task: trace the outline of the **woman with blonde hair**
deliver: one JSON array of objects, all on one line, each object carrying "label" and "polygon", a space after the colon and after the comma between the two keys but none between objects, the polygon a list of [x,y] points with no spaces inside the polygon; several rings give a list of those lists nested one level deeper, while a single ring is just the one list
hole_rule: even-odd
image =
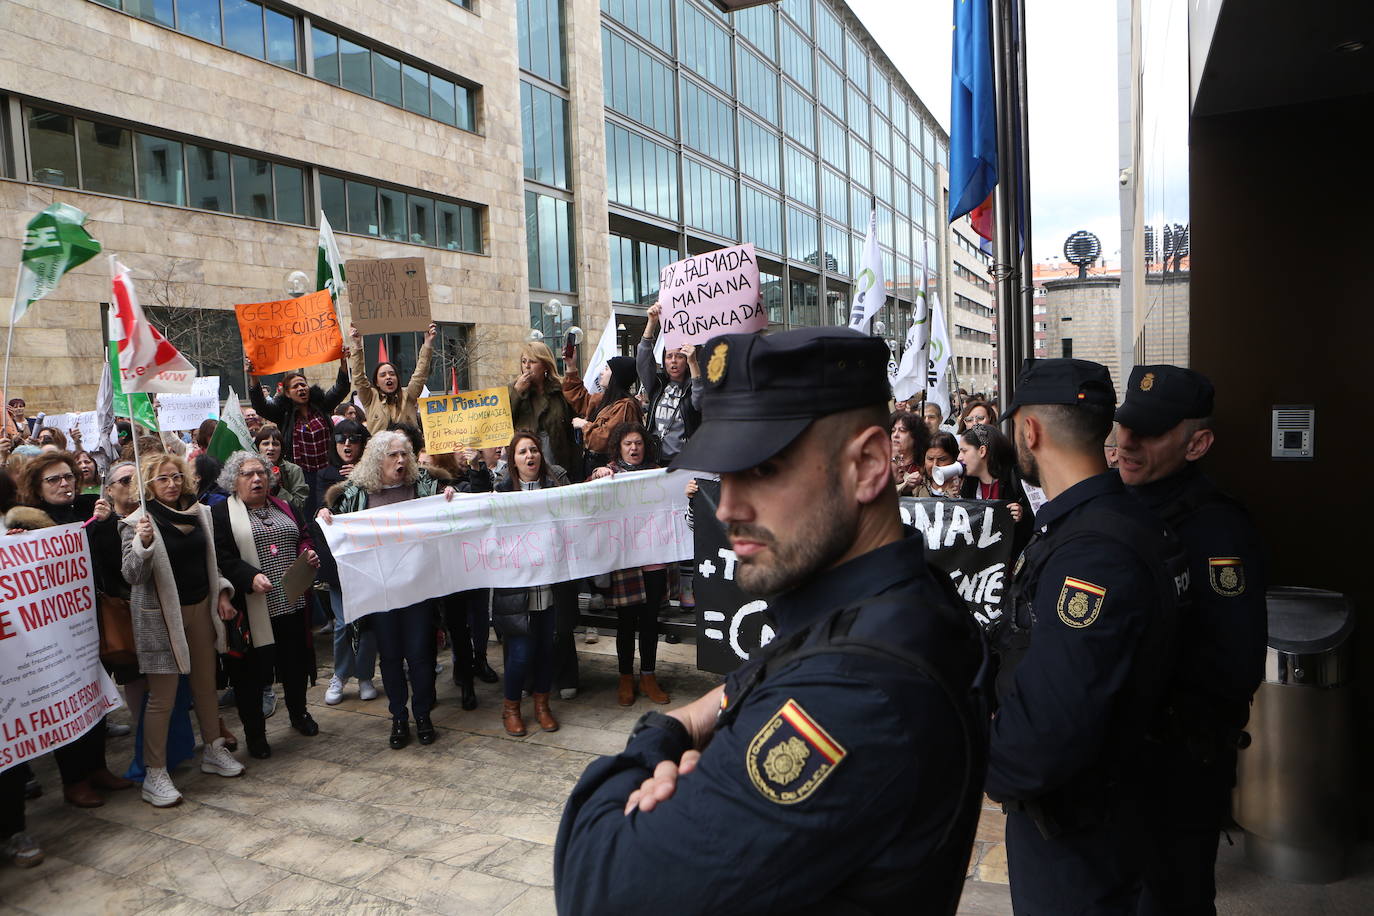
[{"label": "woman with blonde hair", "polygon": [[215,677],[217,653],[226,652],[224,621],[234,618],[233,587],[219,572],[209,507],[198,502],[185,461],[175,455],[153,454],[141,460],[141,474],[144,485],[144,505],[119,521],[122,544],[122,574],[131,587],[130,599],[135,647],[140,669],[147,677],[149,697],[144,717],[143,751],[146,773],[141,797],[156,807],[170,807],[182,801],[166,769],[167,732],[180,675],[188,675],[204,748],[201,771],[232,778],[243,773],[243,765],[233,758],[220,734]]},{"label": "woman with blonde hair", "polygon": [[[371,628],[376,637],[383,683],[393,721],[389,745],[394,749],[404,748],[410,741],[409,713],[413,711],[417,738],[422,745],[432,744],[438,734],[429,716],[435,696],[435,601],[425,600],[402,608],[384,609],[365,615],[363,625]],[[348,477],[336,509],[320,508],[315,516],[322,526],[332,524],[334,513],[342,514],[435,495],[440,483],[418,464],[408,436],[398,431],[384,431],[374,435]],[[449,486],[442,490],[446,499],[452,499],[455,491]],[[406,704],[409,697],[412,709],[408,712]]]},{"label": "woman with blonde hair", "polygon": [[538,437],[541,450],[551,464],[556,464],[580,481],[582,463],[573,432],[574,411],[563,393],[564,379],[548,346],[538,341],[525,341],[520,350],[520,376],[510,385],[513,429],[531,431]]}]

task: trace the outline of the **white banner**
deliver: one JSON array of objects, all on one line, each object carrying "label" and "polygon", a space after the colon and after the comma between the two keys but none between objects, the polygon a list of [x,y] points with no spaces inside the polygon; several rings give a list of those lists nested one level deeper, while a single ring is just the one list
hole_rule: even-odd
[{"label": "white banner", "polygon": [[333,525],[323,526],[338,569],[347,621],[467,589],[494,587],[524,587],[557,583],[650,564],[676,562],[693,556],[693,537],[686,521],[688,502],[684,490],[690,476],[657,470],[624,474],[593,482],[540,490],[454,496],[452,501],[436,496],[333,517]]},{"label": "white banner", "polygon": [[194,395],[208,395],[213,396],[218,401],[220,381],[220,376],[208,376],[206,377],[198,376],[194,379],[191,392],[190,393]]},{"label": "white banner", "polygon": [[157,399],[157,417],[159,428],[164,431],[173,431],[196,430],[205,419],[219,419],[219,402],[217,393],[207,394],[193,394],[160,394]]},{"label": "white banner", "polygon": [[76,740],[122,700],[100,662],[95,593],[87,538],[80,523],[0,537],[0,676],[0,771]]}]

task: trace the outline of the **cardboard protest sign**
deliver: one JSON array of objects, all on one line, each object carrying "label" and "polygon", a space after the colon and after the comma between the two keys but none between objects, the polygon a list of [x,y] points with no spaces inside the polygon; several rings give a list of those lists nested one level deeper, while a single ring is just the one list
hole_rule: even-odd
[{"label": "cardboard protest sign", "polygon": [[[927,562],[950,576],[969,613],[984,626],[1000,617],[1010,594],[1011,577],[1009,571],[1013,523],[1006,502],[935,498],[901,499],[902,522],[925,534]],[[717,673],[728,673],[773,639],[774,633],[765,600],[750,598],[735,583],[736,556],[715,513],[719,499],[719,482],[700,479],[698,495],[693,499],[695,575],[693,582],[698,628],[697,667]]]},{"label": "cardboard protest sign", "polygon": [[157,416],[160,429],[166,431],[196,430],[206,419],[218,419],[219,405],[217,394],[200,395],[196,394],[163,394],[158,397],[157,406]]},{"label": "cardboard protest sign", "polygon": [[213,395],[218,399],[220,380],[220,376],[198,376],[193,382],[191,393],[197,395]]},{"label": "cardboard protest sign", "polygon": [[235,305],[235,309],[246,355],[251,359],[255,376],[267,375],[307,366],[330,362],[341,358],[343,343],[337,318],[329,292],[324,290],[285,300]]},{"label": "cardboard protest sign", "polygon": [[344,265],[352,322],[362,334],[413,331],[425,331],[431,321],[424,258],[394,258],[390,259],[350,259]]},{"label": "cardboard protest sign", "polygon": [[422,398],[418,401],[427,451],[438,454],[459,451],[465,448],[481,448],[501,446],[509,443],[514,433],[512,423],[508,389],[503,386],[451,395]]},{"label": "cardboard protest sign", "polygon": [[714,336],[725,333],[749,333],[768,328],[768,319],[759,284],[759,271],[753,243],[716,250],[669,264],[661,270],[659,298],[664,344],[669,348],[702,343]]},{"label": "cardboard protest sign", "polygon": [[93,726],[99,725],[106,712],[121,705],[120,697],[100,661],[96,601],[88,538],[79,523],[0,538],[0,670],[6,673],[0,681],[0,771],[40,756],[79,738]]}]

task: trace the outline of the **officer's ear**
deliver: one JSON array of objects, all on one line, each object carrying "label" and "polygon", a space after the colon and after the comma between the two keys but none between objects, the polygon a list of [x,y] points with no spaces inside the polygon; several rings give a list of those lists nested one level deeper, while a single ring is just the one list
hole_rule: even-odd
[{"label": "officer's ear", "polygon": [[1022,439],[1025,443],[1027,448],[1032,450],[1043,444],[1045,429],[1042,419],[1034,413],[1034,407],[1021,407],[1014,413],[1012,434],[1013,444],[1016,440],[1017,428],[1020,427]]},{"label": "officer's ear", "polygon": [[862,504],[870,503],[880,495],[890,490],[891,460],[892,452],[890,435],[882,426],[868,426],[855,434],[845,449],[845,457],[851,462],[854,469],[857,500]]},{"label": "officer's ear", "polygon": [[1210,427],[1204,426],[1193,431],[1186,442],[1185,453],[1185,459],[1189,462],[1199,461],[1210,449],[1214,442],[1214,432]]}]

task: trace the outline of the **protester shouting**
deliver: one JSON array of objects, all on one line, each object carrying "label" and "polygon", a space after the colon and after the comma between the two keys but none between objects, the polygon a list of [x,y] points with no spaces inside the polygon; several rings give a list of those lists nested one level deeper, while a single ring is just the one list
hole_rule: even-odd
[{"label": "protester shouting", "polygon": [[[371,626],[376,635],[384,688],[387,694],[392,722],[389,744],[394,749],[404,748],[410,740],[409,714],[413,712],[417,739],[424,745],[432,744],[438,734],[429,716],[435,696],[434,601],[426,600],[400,608],[381,609],[366,616],[364,626]],[[437,480],[419,467],[408,437],[397,431],[385,431],[373,435],[350,474],[336,509],[320,508],[316,515],[321,524],[331,524],[334,512],[343,514],[433,495],[439,490]],[[444,496],[452,500],[455,490],[445,487]],[[405,707],[409,697],[411,708]]]},{"label": "protester shouting", "polygon": [[[250,380],[249,393],[252,404],[263,420],[276,424],[282,435],[282,458],[299,466],[303,473],[309,492],[306,504],[307,509],[313,511],[318,495],[316,480],[318,473],[327,463],[331,445],[333,411],[349,392],[348,362],[349,348],[344,347],[336,382],[327,392],[310,383],[301,371],[289,371],[282,378],[282,392],[269,402],[260,386]],[[245,357],[245,369],[250,376],[255,375],[250,358]]]},{"label": "protester shouting", "polygon": [[[527,734],[521,706],[522,693],[528,674],[536,717],[543,731],[556,731],[560,726],[551,711],[549,701],[554,675],[553,653],[556,625],[553,586],[492,590],[492,624],[505,641],[507,652],[504,680],[503,726],[508,735],[522,737]],[[509,448],[509,476],[495,485],[498,492],[528,491],[568,485],[567,474],[548,464],[540,448],[538,437],[531,430],[516,431]]]},{"label": "protester shouting", "polygon": [[232,604],[236,613],[230,629],[243,644],[229,647],[242,671],[234,689],[250,755],[260,759],[270,756],[259,697],[262,688],[271,686],[274,669],[282,684],[292,727],[306,737],[317,735],[319,727],[306,708],[307,681],[313,669],[313,650],[304,594],[291,598],[285,591],[285,576],[300,556],[312,567],[320,565],[313,546],[291,506],[284,500],[269,494],[272,472],[262,456],[242,451],[231,454],[221,473],[218,485],[232,495],[211,509],[219,570],[234,588]]},{"label": "protester shouting", "polygon": [[365,410],[365,423],[370,432],[374,435],[389,428],[393,424],[402,424],[417,429],[421,427],[418,408],[418,403],[429,375],[433,352],[433,342],[438,332],[437,326],[432,322],[426,331],[411,378],[405,387],[401,387],[399,371],[395,364],[389,361],[380,362],[369,377],[366,373],[361,331],[351,325],[349,333],[352,341],[352,367],[358,398]]},{"label": "protester shouting", "polygon": [[646,329],[636,349],[635,359],[641,389],[647,396],[646,418],[649,430],[659,447],[660,457],[665,462],[675,456],[702,420],[699,405],[704,385],[694,347],[689,345],[679,348],[665,349],[661,365],[655,365],[653,353],[660,325],[661,306],[657,302],[648,309]]},{"label": "protester shouting", "polygon": [[[224,621],[235,617],[231,584],[219,572],[209,507],[196,502],[184,462],[174,456],[155,454],[144,458],[140,469],[145,488],[145,504],[120,521],[123,555],[122,574],[130,584],[134,635],[139,664],[148,681],[149,698],[144,718],[143,757],[146,767],[142,798],[157,808],[177,805],[182,800],[166,769],[167,732],[181,674],[188,676],[204,748],[201,771],[233,778],[245,769],[225,748],[225,738],[219,736],[215,677],[217,652],[226,652]],[[246,692],[238,685],[236,695]]]},{"label": "protester shouting", "polygon": [[563,393],[577,415],[571,424],[582,433],[587,455],[584,467],[587,476],[596,468],[605,465],[614,457],[610,451],[611,432],[622,423],[643,423],[643,413],[639,401],[631,394],[637,375],[635,362],[631,357],[614,356],[600,374],[601,393],[593,394],[587,390],[575,366],[570,363],[563,384]]},{"label": "protester shouting", "polygon": [[[637,691],[656,703],[665,704],[671,700],[657,683],[655,672],[658,632],[658,616],[667,591],[667,569],[662,563],[612,572],[611,592],[607,599],[608,605],[616,608],[618,617],[616,639],[619,674],[617,697],[620,706],[633,705],[636,692],[633,663],[635,642],[638,635],[640,655],[640,673]],[[624,422],[612,433],[611,446],[616,457],[612,463],[594,472],[593,479],[659,467],[648,432],[642,424]]]},{"label": "protester shouting", "polygon": [[[282,457],[283,441],[280,429],[271,424],[263,424],[253,436],[253,442],[272,475],[271,494],[288,503],[299,516],[305,512],[310,493],[303,471],[298,465]],[[316,474],[317,484],[330,465],[326,464]],[[332,440],[329,451],[333,451]]]},{"label": "protester shouting", "polygon": [[940,430],[932,435],[928,446],[925,451],[922,469],[923,478],[921,483],[912,488],[908,495],[919,498],[939,497],[959,498],[963,481],[962,471],[947,478],[943,484],[934,483],[933,471],[937,467],[948,468],[957,464],[959,449],[956,437],[948,431]]},{"label": "protester shouting", "polygon": [[910,495],[923,481],[922,461],[930,439],[928,430],[917,415],[899,410],[890,416],[890,430],[892,445],[893,478],[899,495]]},{"label": "protester shouting", "polygon": [[559,374],[553,355],[548,346],[539,341],[525,341],[520,349],[520,374],[510,386],[513,428],[533,431],[539,438],[539,444],[548,461],[563,468],[571,475],[581,479],[583,463],[574,438],[573,422],[575,414],[563,393],[564,377]]},{"label": "protester shouting", "polygon": [[94,459],[86,451],[77,449],[73,453],[78,473],[77,485],[80,493],[84,495],[100,494],[102,489],[100,472]]},{"label": "protester shouting", "polygon": [[[78,494],[77,461],[69,452],[49,451],[33,457],[23,469],[20,490],[22,504],[43,513],[22,526],[29,529],[76,523],[90,525],[109,518],[111,511],[109,503],[97,494]],[[97,807],[104,804],[104,799],[95,789],[116,790],[128,788],[133,784],[111,773],[105,761],[106,724],[102,719],[75,741],[56,750],[55,755],[61,774],[66,802],[79,807]]]}]

